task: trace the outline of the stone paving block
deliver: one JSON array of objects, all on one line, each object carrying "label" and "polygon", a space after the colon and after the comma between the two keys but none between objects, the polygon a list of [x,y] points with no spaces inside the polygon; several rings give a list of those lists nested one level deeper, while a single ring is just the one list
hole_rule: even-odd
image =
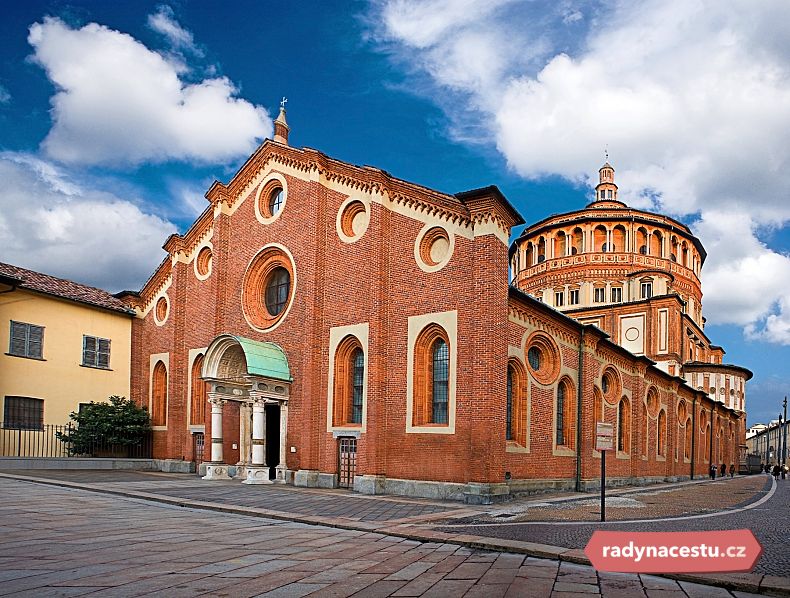
[{"label": "stone paving block", "polygon": [[331,584],[311,595],[311,598],[346,598],[354,594],[381,579],[381,575],[377,574],[358,574],[341,582]]},{"label": "stone paving block", "polygon": [[640,574],[640,579],[645,589],[679,590],[678,582],[667,578],[644,574]]},{"label": "stone paving block", "polygon": [[463,580],[459,579],[451,580],[443,579],[435,584],[422,595],[422,598],[443,598],[459,596],[463,596],[474,584],[474,580]]},{"label": "stone paving block", "polygon": [[384,598],[393,594],[407,582],[401,581],[387,581],[379,580],[367,586],[355,594],[354,595],[355,598]]},{"label": "stone paving block", "polygon": [[130,598],[147,595],[148,593],[199,579],[205,576],[199,575],[167,574],[154,577],[141,578],[134,582],[107,588],[97,591],[93,595],[94,598]]},{"label": "stone paving block", "polygon": [[689,598],[729,598],[731,595],[726,589],[718,587],[709,586],[688,582],[680,581],[679,584],[682,590],[686,593]]},{"label": "stone paving block", "polygon": [[665,589],[645,588],[645,593],[648,598],[686,598],[686,594],[679,588],[676,590]]},{"label": "stone paving block", "polygon": [[413,562],[408,565],[384,578],[386,580],[410,581],[429,570],[434,564],[430,562]]},{"label": "stone paving block", "polygon": [[597,584],[581,583],[566,581],[559,581],[559,578],[554,584],[554,592],[572,592],[592,594],[600,594],[599,589]]},{"label": "stone paving block", "polygon": [[511,584],[519,573],[519,569],[515,568],[510,569],[498,568],[494,568],[492,567],[481,577],[478,583],[489,585]]},{"label": "stone paving block", "polygon": [[[242,567],[223,572],[217,574],[222,577],[235,578],[254,578],[274,572],[278,572],[284,569],[288,569],[298,564],[298,561],[286,560],[272,560]],[[309,573],[303,572],[302,577],[309,575]]]},{"label": "stone paving block", "polygon": [[494,568],[517,569],[521,566],[525,559],[525,555],[506,553],[500,553],[492,566]]},{"label": "stone paving block", "polygon": [[464,598],[503,598],[509,588],[509,584],[484,584],[478,583],[471,587],[468,592],[464,594]]},{"label": "stone paving block", "polygon": [[477,580],[481,578],[491,566],[490,562],[477,563],[473,562],[465,562],[446,574],[444,579],[453,580],[457,579],[468,580],[468,579]]},{"label": "stone paving block", "polygon": [[549,579],[553,581],[557,575],[557,570],[556,566],[552,568],[550,567],[535,566],[533,563],[528,565],[523,565],[518,569],[517,577],[532,579]]},{"label": "stone paving block", "polygon": [[516,577],[513,582],[508,588],[504,598],[517,598],[550,596],[554,583],[554,578],[548,579],[529,579],[522,577]]},{"label": "stone paving block", "polygon": [[391,595],[399,597],[413,597],[420,596],[425,592],[432,587],[442,579],[444,575],[443,573],[435,573],[430,571],[417,577],[403,586]]},{"label": "stone paving block", "polygon": [[260,598],[301,598],[320,590],[329,584],[308,584],[300,582],[296,582],[281,586],[268,592],[256,595]]}]

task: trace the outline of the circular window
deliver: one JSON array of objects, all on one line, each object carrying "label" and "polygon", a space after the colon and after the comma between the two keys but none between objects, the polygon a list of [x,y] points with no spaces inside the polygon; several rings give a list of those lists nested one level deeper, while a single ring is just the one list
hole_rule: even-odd
[{"label": "circular window", "polygon": [[288,195],[287,186],[284,178],[277,173],[270,175],[270,179],[259,186],[256,196],[255,205],[255,214],[258,221],[264,224],[269,224],[273,222],[278,218],[285,208]]},{"label": "circular window", "polygon": [[370,218],[368,209],[365,203],[357,199],[347,199],[341,206],[339,210],[336,224],[338,235],[342,241],[349,243],[356,241],[363,236],[368,227]]},{"label": "circular window", "polygon": [[526,345],[527,349],[526,354],[530,372],[537,382],[545,385],[553,383],[559,377],[561,361],[559,349],[554,340],[546,334],[536,332],[531,335],[527,341]]},{"label": "circular window", "polygon": [[601,382],[601,388],[606,401],[610,404],[614,405],[617,401],[620,395],[620,382],[619,377],[614,369],[610,367],[608,367],[603,374]]},{"label": "circular window", "polygon": [[242,291],[242,305],[244,314],[250,326],[257,330],[265,331],[272,328],[287,315],[293,300],[295,281],[292,259],[283,247],[273,245],[262,249],[251,261],[244,276]]},{"label": "circular window", "polygon": [[195,261],[195,271],[197,276],[201,279],[207,278],[210,274],[212,262],[212,251],[210,247],[206,246],[199,251]]},{"label": "circular window", "polygon": [[287,302],[290,291],[290,274],[285,268],[278,266],[270,272],[265,283],[265,305],[270,316],[275,317],[279,315],[283,310]]},{"label": "circular window", "polygon": [[155,321],[158,325],[162,325],[166,320],[168,315],[169,309],[169,304],[168,300],[165,296],[161,296],[157,301],[155,305],[154,312],[154,317]]},{"label": "circular window", "polygon": [[445,266],[451,258],[454,250],[454,239],[443,227],[432,227],[426,226],[420,233],[417,238],[415,244],[415,257],[420,268],[427,272],[434,272],[439,270]]}]

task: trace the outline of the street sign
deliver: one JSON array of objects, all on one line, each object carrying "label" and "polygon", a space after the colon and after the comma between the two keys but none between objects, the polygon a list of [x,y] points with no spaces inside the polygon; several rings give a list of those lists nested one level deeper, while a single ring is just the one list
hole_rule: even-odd
[{"label": "street sign", "polygon": [[613,424],[601,422],[597,422],[596,427],[596,450],[603,451],[614,450],[614,428]]}]

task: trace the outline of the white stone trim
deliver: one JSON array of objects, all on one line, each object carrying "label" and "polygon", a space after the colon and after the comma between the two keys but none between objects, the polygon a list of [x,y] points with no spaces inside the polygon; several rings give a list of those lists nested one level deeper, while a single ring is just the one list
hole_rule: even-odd
[{"label": "white stone trim", "polygon": [[[197,246],[190,259],[192,260],[194,274],[198,280],[204,281],[210,277],[213,271],[214,257],[213,244],[208,240],[207,240]],[[202,249],[207,247],[212,251],[212,255],[207,273],[205,275],[201,275],[198,270],[197,265],[198,262],[197,257]]]},{"label": "white stone trim", "polygon": [[523,348],[510,345],[508,347],[508,360],[513,359],[518,360],[527,376],[525,393],[526,391],[525,403],[526,401],[526,430],[525,445],[520,445],[514,441],[509,441],[505,452],[520,453],[531,453],[531,385],[529,379],[529,370],[524,361],[524,352]]},{"label": "white stone trim", "polygon": [[[290,297],[287,305],[284,311],[275,324],[269,327],[264,329],[257,327],[251,323],[244,309],[241,310],[245,320],[251,329],[261,332],[270,332],[278,328],[287,317],[296,299],[298,275],[294,258],[292,254],[284,245],[277,243],[269,243],[258,250],[249,261],[242,276],[242,281],[245,279],[253,262],[261,252],[269,248],[276,248],[282,251],[287,257],[291,263],[291,270],[293,274],[291,284]],[[243,282],[241,293],[245,292]],[[239,297],[240,302],[242,297]]]},{"label": "white stone trim", "polygon": [[[153,379],[153,373],[155,364],[159,361],[162,361],[166,369],[167,375],[166,400],[166,406],[165,421],[168,422],[169,410],[169,394],[170,378],[171,374],[169,362],[169,353],[158,353],[156,354],[151,354],[149,358],[149,376],[148,385],[149,389],[148,398],[148,411],[152,416],[152,401]],[[167,430],[167,425],[163,426],[152,426],[152,430]]]},{"label": "white stone trim", "polygon": [[[363,237],[369,226],[371,218],[371,209],[370,200],[366,198],[362,198],[352,195],[345,199],[338,210],[336,218],[336,231],[340,240],[345,243],[350,244],[355,242]],[[363,230],[359,233],[353,236],[349,236],[344,233],[342,229],[342,222],[343,214],[348,206],[354,202],[359,202],[364,205],[366,218]]]},{"label": "white stone trim", "polygon": [[[171,302],[166,291],[169,288],[170,284],[166,284],[153,300],[149,309],[152,312],[155,325],[159,327],[163,326],[167,321],[169,317],[171,309]],[[156,311],[156,306],[161,298],[164,298],[166,303],[166,309],[165,316],[161,321],[158,317]],[[172,284],[172,278],[170,282]]]},{"label": "white stone trim", "polygon": [[[367,400],[369,384],[369,353],[368,349],[369,329],[369,322],[358,324],[334,327],[330,328],[329,347],[329,362],[327,396],[327,432],[357,431],[361,433],[366,433],[367,411]],[[360,342],[364,357],[364,368],[362,418],[361,426],[333,426],[334,384],[335,354],[340,342],[348,336],[353,336]]]},{"label": "white stone trim", "polygon": [[[428,222],[419,232],[415,240],[413,249],[415,261],[420,269],[427,273],[437,272],[446,266],[453,257],[455,246],[455,239],[453,233],[445,226],[439,222],[436,223]],[[435,265],[431,265],[424,262],[420,254],[420,246],[424,237],[428,231],[434,228],[440,228],[444,230],[448,237],[448,241],[449,245],[446,256],[439,262]]]},{"label": "white stone trim", "polygon": [[188,374],[187,387],[186,416],[187,424],[187,430],[192,431],[201,431],[205,429],[205,424],[192,424],[191,419],[192,383],[193,385],[192,374],[192,370],[194,362],[198,355],[203,354],[205,364],[205,355],[207,351],[207,347],[190,349],[188,353],[188,359],[187,370]]},{"label": "white stone trim", "polygon": [[[407,348],[406,413],[406,433],[449,434],[455,434],[456,412],[456,395],[457,345],[457,310],[408,317]],[[414,369],[415,347],[417,338],[424,328],[433,323],[441,326],[447,334],[449,342],[449,357],[448,406],[448,426],[413,426],[414,400]]]},{"label": "white stone trim", "polygon": [[[277,172],[271,172],[265,176],[258,186],[257,190],[254,197],[254,211],[256,219],[262,224],[267,225],[276,221],[285,210],[287,204],[288,194],[288,188],[286,180],[284,176]],[[279,211],[271,217],[267,217],[261,213],[259,205],[260,196],[265,187],[273,180],[278,181],[282,187],[283,195],[283,201]]]}]

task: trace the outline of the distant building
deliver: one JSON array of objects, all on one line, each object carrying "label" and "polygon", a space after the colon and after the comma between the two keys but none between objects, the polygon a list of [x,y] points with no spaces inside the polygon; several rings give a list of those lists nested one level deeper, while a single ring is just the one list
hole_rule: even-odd
[{"label": "distant building", "polygon": [[[155,457],[202,461],[209,480],[235,475],[248,483],[292,483],[305,486],[348,487],[363,493],[401,493],[485,502],[540,488],[593,488],[600,482],[600,455],[595,444],[597,422],[612,424],[613,448],[607,467],[611,483],[647,482],[707,474],[710,464],[738,463],[744,448],[743,380],[751,376],[745,369],[706,361],[722,352],[709,346],[701,328],[698,270],[702,254],[688,230],[662,217],[652,217],[666,236],[661,251],[669,252],[678,234],[685,240],[684,271],[675,273],[667,252],[660,265],[642,266],[628,254],[600,251],[601,244],[619,242],[584,223],[579,237],[535,241],[540,227],[560,228],[553,220],[529,228],[512,250],[516,287],[508,283],[508,245],[511,228],[524,220],[495,186],[450,195],[395,178],[383,170],[345,163],[313,149],[289,147],[284,109],[275,122],[275,139],[265,141],[227,184],[215,182],[206,194],[210,204],[184,235],[172,235],[163,246],[169,255],[139,292],[121,296],[138,310],[133,326],[132,394],[153,413]],[[641,290],[645,266],[661,298],[640,322],[616,323],[613,336],[607,320],[618,305],[596,306],[595,283],[579,284],[612,262],[623,275],[622,302]],[[681,367],[697,368],[717,386],[740,393],[725,401],[683,381]],[[590,209],[590,220],[626,212],[618,201]],[[557,263],[558,276],[542,286],[530,278],[538,268]],[[568,303],[592,308],[583,318],[560,313]],[[562,260],[593,267],[577,281]],[[652,325],[657,351],[638,344]],[[682,298],[669,285],[683,276]],[[611,295],[614,277],[607,274],[605,292]],[[565,303],[546,301],[561,292]]]},{"label": "distant building", "polygon": [[787,422],[781,425],[779,419],[770,421],[767,426],[763,424],[757,424],[751,427],[747,436],[746,441],[748,448],[748,453],[752,455],[759,455],[761,462],[773,465],[782,462],[782,452],[784,452],[784,463],[787,464],[790,451],[784,445],[786,434],[790,433],[790,429],[786,430],[787,426]]},{"label": "distant building", "polygon": [[0,345],[3,349],[0,359],[0,410],[3,427],[0,431],[0,455],[12,455],[19,451],[15,444],[13,430],[42,430],[45,424],[63,425],[69,421],[69,412],[78,410],[81,403],[106,400],[111,395],[130,396],[130,357],[132,312],[122,302],[106,291],[0,262]]}]

